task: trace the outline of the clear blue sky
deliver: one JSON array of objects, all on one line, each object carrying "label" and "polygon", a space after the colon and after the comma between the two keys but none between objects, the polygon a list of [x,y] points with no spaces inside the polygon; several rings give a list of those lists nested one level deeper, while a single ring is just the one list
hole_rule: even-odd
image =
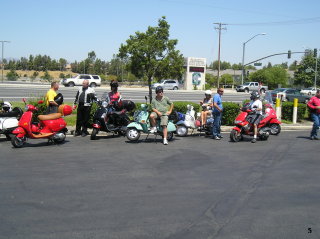
[{"label": "clear blue sky", "polygon": [[[148,26],[156,26],[159,18],[165,15],[170,26],[170,37],[178,40],[177,47],[185,57],[189,56],[206,58],[209,63],[217,59],[218,51],[218,33],[213,23],[218,22],[229,24],[222,33],[221,48],[221,60],[233,63],[240,63],[242,58],[242,43],[259,33],[268,33],[264,36],[258,36],[246,44],[245,63],[275,53],[291,51],[304,51],[303,47],[312,48],[320,48],[320,35],[319,31],[320,21],[320,0],[314,0],[303,1],[297,0],[271,0],[267,1],[237,0],[117,0],[76,0],[2,0],[0,4],[2,22],[0,30],[0,40],[8,40],[12,42],[5,45],[4,58],[11,58],[27,57],[31,54],[45,54],[55,59],[64,58],[70,62],[86,59],[88,51],[95,51],[98,58],[108,61],[112,59],[113,54],[117,54],[120,44],[125,42],[128,37],[138,31],[144,32]],[[301,54],[296,54],[289,61],[285,56],[269,58],[261,63],[266,64],[270,61],[275,65],[286,61],[290,64],[294,60],[301,60]]]}]

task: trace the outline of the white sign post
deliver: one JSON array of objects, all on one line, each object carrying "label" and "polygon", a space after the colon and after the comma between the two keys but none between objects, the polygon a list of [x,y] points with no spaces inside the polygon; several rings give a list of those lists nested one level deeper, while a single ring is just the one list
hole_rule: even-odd
[{"label": "white sign post", "polygon": [[192,89],[204,90],[205,84],[206,63],[206,58],[205,58],[186,57],[188,58],[185,58],[185,63],[186,71],[184,79],[184,89],[187,90],[194,90]]}]

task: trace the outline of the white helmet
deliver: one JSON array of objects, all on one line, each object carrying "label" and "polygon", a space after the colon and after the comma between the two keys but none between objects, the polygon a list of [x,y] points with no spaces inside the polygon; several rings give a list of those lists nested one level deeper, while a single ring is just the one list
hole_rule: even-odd
[{"label": "white helmet", "polygon": [[5,112],[9,112],[12,111],[12,106],[10,102],[4,101],[6,102],[3,102],[2,108]]},{"label": "white helmet", "polygon": [[206,90],[205,93],[205,95],[212,95],[212,91],[210,90]]}]

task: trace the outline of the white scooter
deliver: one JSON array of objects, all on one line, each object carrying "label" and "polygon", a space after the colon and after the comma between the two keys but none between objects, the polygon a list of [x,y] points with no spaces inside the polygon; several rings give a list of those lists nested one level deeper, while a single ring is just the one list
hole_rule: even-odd
[{"label": "white scooter", "polygon": [[[187,111],[185,115],[185,119],[183,120],[181,120],[176,123],[177,127],[176,134],[179,136],[183,137],[187,135],[188,133],[188,129],[192,129],[192,132],[196,129],[201,132],[205,132],[207,134],[205,135],[210,135],[212,132],[212,126],[213,120],[212,116],[209,116],[207,119],[207,123],[205,127],[201,128],[201,124],[200,120],[196,119],[195,114],[194,107],[191,105],[187,105]],[[200,113],[197,113],[197,116],[199,116]]]},{"label": "white scooter", "polygon": [[8,102],[2,102],[0,105],[2,109],[2,111],[0,111],[0,134],[4,134],[6,136],[7,140],[11,140],[11,133],[17,126],[18,128],[18,123],[20,118],[23,113],[22,109],[18,107],[12,108],[11,104]]}]

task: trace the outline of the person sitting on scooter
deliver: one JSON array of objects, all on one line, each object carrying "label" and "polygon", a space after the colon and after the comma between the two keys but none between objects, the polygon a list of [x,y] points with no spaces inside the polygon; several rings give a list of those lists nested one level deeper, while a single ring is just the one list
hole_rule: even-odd
[{"label": "person sitting on scooter", "polygon": [[162,126],[163,130],[163,144],[166,145],[168,144],[167,137],[167,133],[168,117],[171,113],[173,109],[174,105],[173,104],[168,97],[164,96],[163,93],[163,87],[159,86],[155,88],[156,96],[152,101],[151,104],[153,112],[150,115],[150,122],[151,126],[150,133],[154,133],[157,131],[156,124],[156,119],[160,117],[160,125]]},{"label": "person sitting on scooter", "polygon": [[116,80],[112,80],[110,84],[111,90],[112,91],[108,93],[104,93],[103,97],[102,95],[102,100],[104,100],[108,102],[110,104],[115,104],[120,102],[122,98],[119,92],[118,91],[118,82]]},{"label": "person sitting on scooter", "polygon": [[212,97],[211,98],[212,93],[211,90],[207,90],[206,92],[205,90],[205,97],[203,101],[200,101],[200,105],[202,106],[201,119],[201,125],[202,127],[206,124],[207,120],[207,116],[211,114],[211,110],[213,102]]},{"label": "person sitting on scooter", "polygon": [[250,109],[251,109],[253,113],[249,115],[248,121],[253,124],[254,130],[254,137],[251,142],[254,143],[256,143],[257,139],[257,127],[260,122],[262,118],[262,106],[263,108],[262,102],[260,99],[260,93],[259,95],[258,91],[253,91],[250,98],[251,100],[250,105]]}]

